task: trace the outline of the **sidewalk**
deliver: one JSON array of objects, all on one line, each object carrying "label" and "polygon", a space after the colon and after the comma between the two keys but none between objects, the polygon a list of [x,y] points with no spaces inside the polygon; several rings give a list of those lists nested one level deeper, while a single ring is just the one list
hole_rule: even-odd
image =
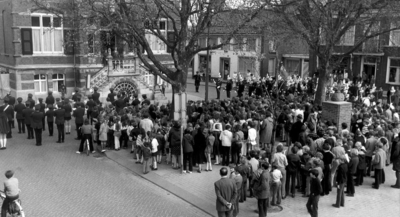
[{"label": "sidewalk", "polygon": [[[196,168],[192,174],[181,174],[179,170],[173,170],[170,165],[166,165],[164,159],[157,171],[151,171],[145,175],[142,172],[142,164],[136,164],[129,149],[123,149],[119,151],[109,151],[105,153],[107,157],[136,174],[186,201],[201,210],[207,213],[211,216],[217,216],[215,205],[216,198],[213,183],[220,179],[219,172],[220,166],[213,165],[213,171],[207,172],[197,173]],[[347,216],[384,216],[393,217],[397,216],[400,211],[398,204],[400,200],[400,190],[389,188],[395,181],[394,173],[391,169],[392,165],[388,167],[385,167],[386,181],[379,190],[372,189],[371,185],[374,180],[370,177],[366,177],[362,186],[356,188],[356,197],[346,197],[346,209],[337,209],[330,206],[335,202],[336,196],[336,188],[327,196],[321,197],[319,204],[319,210],[320,216],[338,217]],[[296,193],[296,198],[289,197],[282,201],[283,211],[276,213],[268,213],[268,216],[309,216],[305,206],[308,199],[301,197],[300,193]],[[257,208],[257,202],[255,198],[247,198],[247,202],[239,204],[240,212],[238,216],[244,216],[249,217],[258,215],[255,211]],[[389,210],[384,207],[391,207]]]}]

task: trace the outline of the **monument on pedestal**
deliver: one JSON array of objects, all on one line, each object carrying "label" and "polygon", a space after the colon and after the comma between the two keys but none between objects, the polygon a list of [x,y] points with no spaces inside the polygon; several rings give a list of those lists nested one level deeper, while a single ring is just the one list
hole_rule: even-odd
[{"label": "monument on pedestal", "polygon": [[352,103],[344,101],[343,100],[344,97],[340,95],[340,94],[344,95],[341,93],[334,93],[331,99],[333,101],[326,101],[322,103],[322,120],[325,121],[332,121],[336,123],[339,131],[341,128],[342,123],[347,123],[348,129],[350,128],[351,121]]}]

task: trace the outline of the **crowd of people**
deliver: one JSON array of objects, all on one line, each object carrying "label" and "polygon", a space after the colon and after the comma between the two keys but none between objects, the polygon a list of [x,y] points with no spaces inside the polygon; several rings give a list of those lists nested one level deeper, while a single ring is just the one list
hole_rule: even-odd
[{"label": "crowd of people", "polygon": [[[248,85],[242,88],[239,78],[237,85],[238,96],[231,99],[219,100],[188,102],[187,107],[188,119],[181,137],[182,122],[170,120],[171,104],[163,105],[153,104],[144,94],[141,98],[136,94],[130,96],[123,92],[116,94],[112,88],[104,103],[100,102],[100,95],[95,88],[91,95],[85,96],[76,89],[71,99],[65,98],[54,98],[50,91],[45,101],[39,98],[37,104],[30,94],[26,101],[7,95],[0,109],[0,141],[1,149],[6,149],[7,138],[12,138],[10,129],[14,127],[14,117],[18,121],[18,133],[25,133],[26,128],[29,140],[36,138],[36,145],[42,145],[41,136],[47,125],[49,136],[53,136],[53,126],[56,125],[58,133],[58,143],[63,143],[66,135],[71,133],[71,122],[75,121],[76,139],[81,141],[77,154],[82,153],[84,141],[89,141],[91,151],[94,152],[94,141],[100,148],[101,152],[131,148],[137,164],[143,165],[143,173],[147,174],[150,170],[157,170],[160,163],[170,164],[173,170],[182,168],[185,173],[213,171],[214,165],[223,165],[220,174],[224,180],[215,184],[217,196],[217,210],[221,216],[238,216],[240,202],[244,202],[248,196],[257,198],[259,215],[265,217],[268,207],[278,205],[288,196],[294,197],[299,193],[308,198],[307,209],[312,216],[318,216],[318,202],[321,196],[328,195],[336,188],[337,199],[333,206],[339,208],[345,205],[345,195],[353,198],[356,194],[356,186],[362,185],[364,178],[374,177],[373,188],[379,189],[388,174],[382,169],[392,163],[397,179],[396,183],[390,187],[400,189],[400,123],[399,116],[400,106],[398,102],[385,102],[378,97],[370,97],[368,101],[362,99],[371,95],[349,87],[349,99],[353,104],[350,125],[321,119],[322,106],[313,103],[313,96],[315,88],[313,79],[298,79],[267,78],[256,82],[262,89]],[[344,80],[335,83],[346,83]]]}]

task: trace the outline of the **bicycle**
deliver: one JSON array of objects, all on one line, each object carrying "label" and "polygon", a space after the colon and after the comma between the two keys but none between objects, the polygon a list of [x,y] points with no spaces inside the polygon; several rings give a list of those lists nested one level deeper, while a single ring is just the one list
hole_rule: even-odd
[{"label": "bicycle", "polygon": [[[7,209],[8,214],[12,217],[25,217],[25,214],[23,209],[21,205],[21,200],[19,199],[15,199],[17,200],[14,200],[9,203],[9,207]],[[5,193],[2,191],[0,191],[0,198],[4,201],[6,197]]]},{"label": "bicycle", "polygon": [[83,152],[86,152],[87,156],[89,156],[90,150],[89,144],[89,140],[87,138],[84,143],[83,150]]}]

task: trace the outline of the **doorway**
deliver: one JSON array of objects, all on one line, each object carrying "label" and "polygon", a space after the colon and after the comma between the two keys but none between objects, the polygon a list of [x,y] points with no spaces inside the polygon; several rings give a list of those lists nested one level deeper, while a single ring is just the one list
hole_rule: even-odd
[{"label": "doorway", "polygon": [[369,85],[373,85],[375,83],[376,73],[376,65],[374,64],[364,64],[363,67],[362,77],[363,83]]},{"label": "doorway", "polygon": [[227,80],[227,78],[230,73],[230,58],[221,58],[220,63],[220,70],[221,76],[223,80]]}]

